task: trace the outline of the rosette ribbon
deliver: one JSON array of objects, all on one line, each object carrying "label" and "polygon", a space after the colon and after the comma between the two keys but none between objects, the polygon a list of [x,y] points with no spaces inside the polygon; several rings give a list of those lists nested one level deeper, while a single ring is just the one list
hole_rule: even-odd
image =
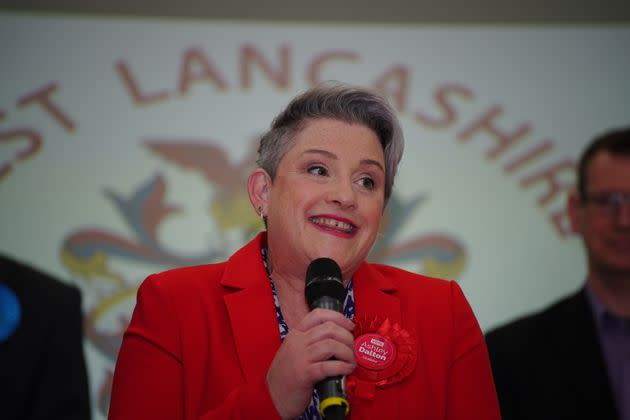
[{"label": "rosette ribbon", "polygon": [[394,347],[394,360],[378,366],[369,366],[357,358],[358,363],[353,373],[346,378],[346,390],[348,395],[370,400],[374,398],[376,389],[387,387],[402,381],[414,371],[417,357],[417,347],[414,339],[409,332],[404,329],[397,323],[392,321],[388,318],[383,319],[377,316],[370,317],[363,316],[353,319],[356,325],[353,332],[355,343],[367,334],[375,334],[389,341]]}]

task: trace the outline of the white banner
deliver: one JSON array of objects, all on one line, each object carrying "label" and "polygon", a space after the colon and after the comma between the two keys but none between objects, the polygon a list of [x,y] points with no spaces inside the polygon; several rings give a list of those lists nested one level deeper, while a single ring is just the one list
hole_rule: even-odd
[{"label": "white banner", "polygon": [[86,321],[86,346],[95,418],[105,418],[111,375],[121,336],[134,305],[136,288],[147,274],[175,266],[223,260],[262,228],[248,200],[244,182],[253,165],[257,137],[294,95],[320,81],[331,79],[376,87],[385,93],[399,112],[406,139],[406,151],[387,214],[387,226],[370,259],[441,277],[458,279],[484,330],[541,306],[578,287],[584,281],[585,265],[579,239],[569,233],[563,206],[573,180],[574,163],[583,146],[596,134],[629,123],[630,29],[626,27],[306,25],[48,17],[0,14],[0,250],[80,287],[83,292]]}]

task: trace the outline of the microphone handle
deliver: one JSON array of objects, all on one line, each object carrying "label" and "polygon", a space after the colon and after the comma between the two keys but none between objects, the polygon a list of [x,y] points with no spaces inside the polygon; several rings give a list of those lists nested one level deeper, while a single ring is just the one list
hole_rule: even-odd
[{"label": "microphone handle", "polygon": [[325,420],[342,420],[344,419],[349,406],[343,387],[343,378],[340,376],[335,376],[333,377],[329,377],[324,380],[317,383],[316,386],[317,391],[320,398],[320,412]]},{"label": "microphone handle", "polygon": [[[341,420],[345,419],[346,412],[348,408],[348,404],[344,388],[343,379],[342,375],[341,376],[329,377],[317,383],[316,387],[320,400],[320,411],[325,420]],[[313,303],[313,308],[319,308],[332,310],[342,313],[342,302],[337,299],[332,298],[328,296],[322,296]]]}]

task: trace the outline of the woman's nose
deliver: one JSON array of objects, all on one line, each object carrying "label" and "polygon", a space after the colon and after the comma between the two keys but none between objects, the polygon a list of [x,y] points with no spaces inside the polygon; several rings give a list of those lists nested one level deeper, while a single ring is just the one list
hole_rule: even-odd
[{"label": "woman's nose", "polygon": [[330,193],[329,200],[335,203],[344,208],[351,208],[356,206],[356,193],[354,189],[353,183],[349,181],[338,181],[333,184]]}]

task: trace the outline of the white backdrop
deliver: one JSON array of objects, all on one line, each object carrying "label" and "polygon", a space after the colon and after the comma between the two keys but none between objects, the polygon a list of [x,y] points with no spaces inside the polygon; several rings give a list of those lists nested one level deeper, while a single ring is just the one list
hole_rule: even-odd
[{"label": "white backdrop", "polygon": [[568,233],[563,211],[567,188],[573,183],[572,165],[584,145],[596,134],[629,123],[630,29],[626,27],[306,25],[54,17],[0,14],[0,250],[82,288],[86,321],[86,348],[95,418],[104,418],[110,378],[122,332],[133,307],[136,287],[147,274],[173,266],[224,259],[261,228],[248,202],[243,182],[251,168],[255,140],[291,97],[318,81],[332,79],[376,87],[385,92],[399,112],[406,139],[406,151],[388,212],[388,227],[370,259],[441,277],[458,279],[485,330],[543,305],[580,286],[584,278],[584,260],[579,240]]}]

